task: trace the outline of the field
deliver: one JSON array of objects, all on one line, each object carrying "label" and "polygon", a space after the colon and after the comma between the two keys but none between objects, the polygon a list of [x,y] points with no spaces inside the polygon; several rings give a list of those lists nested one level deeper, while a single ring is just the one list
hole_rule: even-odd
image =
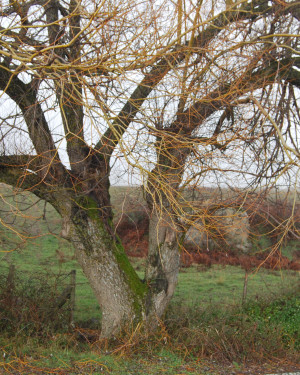
[{"label": "field", "polygon": [[[288,270],[253,269],[249,274],[247,298],[242,306],[242,299],[245,271],[239,266],[214,265],[210,266],[196,265],[181,270],[176,294],[158,334],[150,336],[141,331],[129,332],[116,343],[100,342],[97,338],[101,313],[87,280],[73,258],[73,251],[67,242],[60,237],[60,219],[50,207],[32,196],[19,198],[17,203],[6,187],[2,185],[0,193],[3,197],[1,215],[7,225],[1,227],[0,274],[4,283],[7,278],[9,265],[13,264],[16,268],[16,279],[20,286],[35,278],[40,285],[48,279],[50,287],[59,284],[61,277],[67,284],[70,271],[76,269],[76,289],[74,322],[70,328],[68,320],[57,329],[49,326],[49,331],[34,335],[30,329],[30,321],[21,322],[9,331],[3,328],[10,318],[1,316],[2,335],[0,341],[2,356],[0,363],[0,373],[15,374],[40,374],[44,373],[67,374],[203,374],[242,373],[246,367],[256,369],[258,365],[270,373],[278,369],[273,366],[274,361],[285,369],[296,369],[297,353],[300,347],[299,329],[300,321],[299,279],[299,272]],[[114,195],[115,206],[119,207],[125,196],[128,202],[134,198],[125,190],[119,189]],[[143,278],[144,259],[132,258],[133,263],[139,274]],[[37,284],[30,283],[33,291]],[[287,246],[286,255],[291,255]],[[28,208],[24,217],[24,208]],[[13,206],[15,215],[11,213]]]}]

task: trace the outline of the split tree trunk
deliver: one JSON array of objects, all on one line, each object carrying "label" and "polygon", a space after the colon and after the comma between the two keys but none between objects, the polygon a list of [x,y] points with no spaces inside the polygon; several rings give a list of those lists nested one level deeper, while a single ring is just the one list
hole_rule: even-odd
[{"label": "split tree trunk", "polygon": [[180,264],[180,258],[179,245],[182,234],[178,214],[174,210],[179,198],[179,187],[181,183],[184,170],[185,160],[188,154],[186,150],[180,147],[176,147],[173,137],[168,138],[168,132],[164,138],[157,137],[156,143],[157,161],[156,165],[149,176],[145,193],[148,207],[150,214],[148,255],[145,279],[149,288],[147,292],[146,306],[147,320],[149,326],[154,328],[162,317],[174,293],[177,283]]},{"label": "split tree trunk", "polygon": [[141,281],[129,261],[119,240],[112,235],[112,231],[107,230],[107,225],[99,215],[99,211],[90,199],[86,199],[83,207],[72,210],[71,220],[68,230],[68,238],[74,245],[76,258],[83,270],[93,290],[102,312],[102,324],[101,337],[111,337],[123,331],[131,332],[138,323],[142,323],[150,330],[155,330],[175,290],[179,268],[179,254],[176,233],[168,215],[153,211],[150,221],[149,236],[149,253],[146,274],[146,280]]}]

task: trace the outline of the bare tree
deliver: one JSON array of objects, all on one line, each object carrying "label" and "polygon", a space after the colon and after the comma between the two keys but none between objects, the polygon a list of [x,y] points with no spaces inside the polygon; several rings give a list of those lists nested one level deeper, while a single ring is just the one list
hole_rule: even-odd
[{"label": "bare tree", "polygon": [[[176,285],[179,266],[178,239],[183,232],[180,217],[180,189],[184,177],[188,179],[187,184],[208,171],[214,173],[225,169],[216,162],[226,153],[241,151],[238,163],[226,169],[241,173],[252,172],[255,181],[266,178],[276,162],[276,172],[283,168],[290,169],[300,160],[294,124],[299,120],[296,88],[300,86],[299,59],[297,52],[299,11],[296,2],[257,1],[220,4],[197,2],[127,2],[109,1],[101,2],[34,0],[8,3],[1,8],[1,46],[0,85],[6,105],[2,118],[2,154],[0,158],[0,180],[21,189],[29,190],[54,206],[64,220],[63,234],[74,244],[76,257],[88,278],[102,309],[102,336],[107,337],[143,320],[151,327],[155,327],[172,296]],[[143,129],[153,139],[154,167],[147,175],[146,195],[150,214],[149,251],[145,282],[140,280],[132,267],[112,226],[112,211],[109,192],[111,165],[115,154],[123,156],[147,172],[138,159],[133,162],[134,153],[145,140],[140,134]],[[248,149],[261,169],[250,171],[246,166]],[[137,134],[133,144],[126,140],[136,130]]]}]

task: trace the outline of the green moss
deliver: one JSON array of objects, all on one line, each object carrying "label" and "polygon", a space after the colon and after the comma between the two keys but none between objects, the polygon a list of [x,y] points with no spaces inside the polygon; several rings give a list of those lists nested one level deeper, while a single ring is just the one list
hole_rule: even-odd
[{"label": "green moss", "polygon": [[146,294],[147,289],[146,285],[142,282],[134,269],[127,256],[121,243],[115,242],[115,253],[116,259],[120,267],[124,273],[127,279],[129,286],[133,293],[134,297],[134,307],[137,314],[138,320],[141,316],[143,306],[143,302]]},{"label": "green moss", "polygon": [[[112,240],[99,214],[99,208],[97,203],[92,197],[86,196],[80,196],[76,201],[78,208],[79,206],[79,211],[73,217],[73,221],[76,221],[77,226],[77,230],[81,230],[82,234],[82,238],[84,239],[86,246],[85,246],[88,250],[89,237],[86,236],[86,232],[84,228],[83,222],[85,221],[84,217],[89,217],[93,221],[97,223],[98,229],[100,233],[101,240],[107,248],[112,247]],[[111,223],[108,224],[111,225]]]},{"label": "green moss", "polygon": [[[143,302],[146,292],[146,285],[142,283],[136,272],[132,266],[126,254],[119,238],[117,238],[114,242],[111,237],[108,233],[98,213],[99,209],[96,202],[90,197],[84,196],[78,199],[77,202],[78,206],[82,209],[84,209],[89,218],[97,223],[101,234],[101,239],[104,243],[107,248],[113,248],[115,257],[118,264],[121,270],[123,271],[128,283],[129,287],[132,292],[134,299],[134,307],[137,315],[137,319],[140,320],[143,306]],[[86,240],[86,248],[88,248],[88,237]],[[112,223],[110,222],[107,224],[112,225]],[[85,231],[82,232],[85,234]]]},{"label": "green moss", "polygon": [[88,196],[80,196],[76,201],[77,205],[81,208],[86,210],[86,213],[92,220],[101,221],[99,215],[99,208],[96,201],[92,198]]}]

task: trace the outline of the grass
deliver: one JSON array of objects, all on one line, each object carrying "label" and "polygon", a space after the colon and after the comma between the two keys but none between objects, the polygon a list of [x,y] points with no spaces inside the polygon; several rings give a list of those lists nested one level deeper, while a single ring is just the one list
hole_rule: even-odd
[{"label": "grass", "polygon": [[[2,255],[0,266],[6,266],[10,263],[14,264],[19,272],[25,277],[33,272],[44,272],[48,274],[68,274],[72,269],[76,269],[76,300],[75,321],[81,322],[99,318],[100,312],[97,302],[85,276],[75,260],[72,258],[72,249],[67,246],[64,248],[59,245],[59,240],[55,237],[46,236],[39,238],[37,246],[30,241],[22,250],[17,250],[9,254],[9,257]],[[175,301],[182,299],[190,305],[198,304],[205,305],[218,302],[223,305],[232,305],[240,302],[241,300],[244,278],[244,270],[239,267],[215,265],[203,271],[199,271],[197,265],[183,270],[179,275],[179,279],[177,289],[174,298]],[[248,298],[259,298],[268,295],[276,295],[281,290],[285,290],[293,287],[298,282],[298,273],[291,271],[275,271],[262,269],[257,272],[255,272],[249,276],[248,287]],[[137,272],[142,279],[143,271]]]},{"label": "grass", "polygon": [[[12,354],[7,353],[4,361],[0,365],[0,369],[5,367],[9,369],[13,367],[18,369],[18,374],[27,373],[33,374],[38,373],[46,373],[65,374],[84,374],[139,375],[155,375],[159,374],[178,375],[182,375],[186,374],[195,375],[207,374],[208,369],[210,375],[217,374],[218,366],[204,361],[199,361],[195,359],[184,360],[182,357],[164,349],[156,353],[151,359],[140,356],[136,356],[133,358],[126,358],[121,356],[103,355],[88,350],[81,352],[70,350],[62,350],[54,346],[46,348],[38,347],[30,342],[27,353],[22,352],[22,355]],[[212,372],[213,367],[215,367],[216,372]],[[4,350],[0,351],[3,357]]]},{"label": "grass", "polygon": [[[39,374],[44,373],[67,374],[162,374],[179,375],[188,374],[209,375],[229,373],[234,374],[241,374],[247,362],[249,368],[249,357],[260,363],[266,358],[276,358],[277,367],[283,354],[290,354],[283,359],[290,362],[292,350],[284,352],[283,339],[287,340],[286,345],[295,345],[291,338],[299,327],[300,321],[300,299],[290,294],[273,300],[257,302],[251,301],[242,307],[236,306],[226,311],[211,305],[205,308],[197,306],[188,307],[185,303],[171,305],[166,317],[166,326],[156,335],[149,335],[142,333],[126,335],[112,346],[107,347],[105,342],[97,341],[90,343],[78,339],[77,331],[53,334],[45,341],[35,337],[18,336],[9,338],[4,335],[0,338],[0,354],[3,359],[0,363],[0,370],[11,365],[21,373]],[[282,336],[282,320],[290,323]],[[269,368],[268,373],[272,373]]]},{"label": "grass", "polygon": [[[282,356],[285,351],[284,347],[277,345],[283,340],[288,340],[288,345],[293,345],[293,340],[287,337],[295,337],[295,333],[289,336],[290,330],[299,323],[295,317],[299,307],[299,299],[287,309],[280,309],[281,303],[277,295],[284,295],[287,290],[295,289],[299,279],[298,272],[261,270],[249,276],[248,301],[245,306],[241,308],[241,298],[245,271],[238,267],[228,266],[215,266],[199,270],[199,266],[194,266],[180,271],[178,287],[166,318],[166,335],[163,330],[157,337],[134,337],[128,344],[128,338],[115,346],[124,348],[112,355],[104,355],[106,349],[78,340],[77,331],[68,332],[53,332],[50,340],[19,335],[15,337],[2,336],[0,340],[0,349],[8,354],[0,367],[12,362],[20,367],[19,373],[27,373],[32,366],[38,374],[39,369],[56,369],[54,373],[75,374],[159,374],[221,374],[223,369],[218,363],[243,363],[243,356],[249,356],[259,362],[265,354],[259,345],[267,345],[270,349],[268,355]],[[86,279],[72,257],[72,248],[62,246],[57,237],[40,237],[39,246],[35,247],[28,243],[23,249],[11,253],[8,258],[3,255],[0,263],[4,266],[10,262],[16,265],[22,276],[26,278],[38,269],[45,273],[66,273],[75,268],[77,273],[75,324],[96,328],[100,313],[98,305]],[[141,278],[143,274],[143,260],[138,260],[135,265]],[[289,322],[283,335],[281,321]],[[250,340],[257,340],[257,346],[248,348]],[[207,360],[213,355],[218,362]],[[271,315],[272,309],[277,314]],[[273,300],[279,301],[272,305]],[[288,317],[293,312],[293,317]],[[225,352],[230,348],[230,353]],[[272,319],[267,318],[272,315]]]},{"label": "grass", "polygon": [[[230,305],[235,304],[241,301],[242,292],[244,280],[244,270],[239,267],[229,266],[223,266],[215,265],[203,272],[199,272],[197,266],[189,267],[184,273],[180,273],[178,286],[175,294],[175,298],[184,298],[188,304],[198,303],[205,304],[215,303],[217,302],[226,305]],[[276,296],[281,291],[294,287],[298,280],[298,273],[289,271],[275,271],[262,269],[257,272],[254,270],[248,280],[248,298],[252,299],[254,298],[258,299],[270,295]]]}]

